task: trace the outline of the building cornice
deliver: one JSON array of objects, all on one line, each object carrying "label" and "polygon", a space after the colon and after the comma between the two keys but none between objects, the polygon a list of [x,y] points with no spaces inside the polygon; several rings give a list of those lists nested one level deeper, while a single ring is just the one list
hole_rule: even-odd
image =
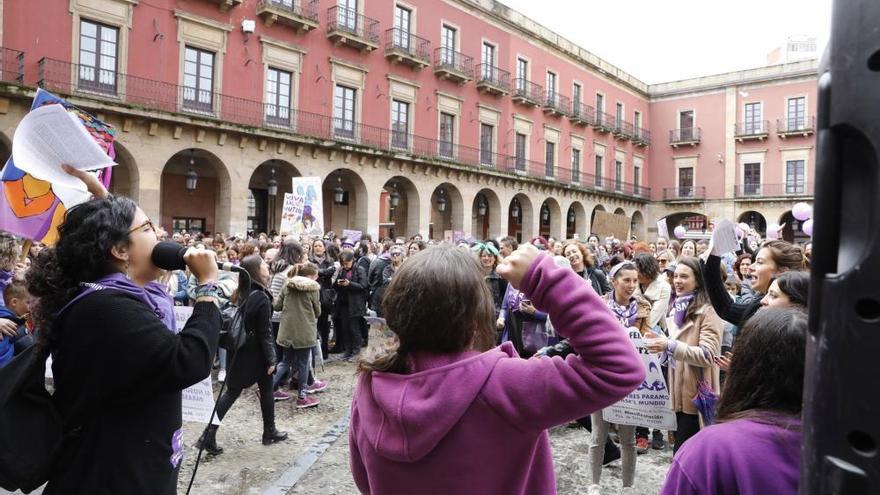
[{"label": "building cornice", "polygon": [[797,79],[808,80],[812,78],[818,79],[818,68],[816,59],[730,72],[652,85],[648,86],[648,96],[653,100],[667,97],[719,91],[734,86],[740,87],[757,84],[773,82],[790,82]]}]

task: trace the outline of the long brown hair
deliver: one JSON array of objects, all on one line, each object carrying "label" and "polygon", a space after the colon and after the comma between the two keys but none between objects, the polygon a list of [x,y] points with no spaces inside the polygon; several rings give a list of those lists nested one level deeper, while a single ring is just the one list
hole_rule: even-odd
[{"label": "long brown hair", "polygon": [[494,305],[492,296],[483,278],[479,262],[468,252],[450,246],[439,246],[430,248],[411,258],[399,268],[384,295],[382,306],[388,326],[397,336],[396,341],[370,353],[359,363],[358,372],[365,373],[377,371],[404,374],[407,370],[408,353],[421,350],[439,353],[451,353],[472,349],[484,351],[494,346]]},{"label": "long brown hair", "polygon": [[678,260],[678,266],[683,265],[691,269],[693,273],[695,281],[695,287],[694,291],[695,297],[689,306],[685,316],[685,321],[695,321],[697,317],[697,312],[706,305],[712,305],[705,288],[704,283],[702,266],[698,258],[690,257],[683,257]]}]

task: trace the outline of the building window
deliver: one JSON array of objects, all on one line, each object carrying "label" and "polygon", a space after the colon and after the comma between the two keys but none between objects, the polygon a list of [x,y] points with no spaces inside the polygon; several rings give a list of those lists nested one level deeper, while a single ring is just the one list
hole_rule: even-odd
[{"label": "building window", "polygon": [[546,77],[546,87],[547,103],[555,104],[557,76],[555,73],[548,71]]},{"label": "building window", "polygon": [[595,185],[600,188],[603,186],[604,166],[603,161],[603,157],[600,155],[595,155]]},{"label": "building window", "polygon": [[604,97],[604,95],[597,93],[596,96],[596,111],[599,112],[604,112],[605,108]]},{"label": "building window", "polygon": [[786,162],[786,194],[805,194],[805,160],[792,160]]},{"label": "building window", "polygon": [[441,60],[444,65],[455,65],[455,60],[457,30],[447,25],[443,25],[441,35]]},{"label": "building window", "polygon": [[266,92],[265,101],[267,122],[271,124],[289,125],[290,121],[291,95],[291,89],[292,73],[274,68],[269,68],[267,72],[266,81]]},{"label": "building window", "polygon": [[439,153],[443,157],[450,158],[454,158],[454,133],[455,115],[443,112],[441,112],[440,117]]},{"label": "building window", "polygon": [[615,191],[622,191],[623,175],[623,164],[620,160],[615,160]]},{"label": "building window", "polygon": [[528,80],[528,61],[518,57],[517,62],[517,91],[522,93],[526,91],[526,84]]},{"label": "building window", "polygon": [[516,133],[515,140],[515,164],[516,170],[525,171],[526,169],[527,135],[520,133]]},{"label": "building window", "polygon": [[183,100],[185,108],[209,112],[213,111],[213,83],[214,53],[208,51],[190,47],[185,47]]},{"label": "building window", "polygon": [[358,7],[357,0],[338,0],[338,26],[347,30],[353,33],[357,33],[357,17]]},{"label": "building window", "polygon": [[205,218],[190,218],[174,217],[172,220],[172,232],[177,233],[183,231],[190,233],[203,233],[205,230]]},{"label": "building window", "polygon": [[117,87],[116,79],[117,67],[118,37],[118,29],[89,21],[82,20],[80,26],[79,73],[79,88],[115,94]]},{"label": "building window", "polygon": [[550,141],[546,142],[545,161],[545,173],[546,177],[555,177],[555,160],[556,144]]},{"label": "building window", "polygon": [[483,50],[482,54],[483,62],[483,71],[482,78],[488,80],[494,80],[493,74],[493,70],[495,66],[495,46],[488,43],[483,43]]},{"label": "building window", "polygon": [[638,111],[634,111],[634,116],[633,123],[637,133],[642,126],[642,124],[641,113]]},{"label": "building window", "polygon": [[681,167],[678,172],[678,181],[679,197],[693,197],[694,170],[693,167]]},{"label": "building window", "polygon": [[805,105],[806,97],[797,97],[787,99],[787,131],[796,131],[803,130],[806,124]]},{"label": "building window", "polygon": [[393,38],[394,46],[405,50],[409,50],[410,46],[411,16],[411,11],[408,9],[397,5],[395,9],[394,25]]},{"label": "building window", "polygon": [[408,120],[410,105],[409,103],[397,100],[392,100],[392,146],[401,149],[408,149],[409,143],[409,131]]},{"label": "building window", "polygon": [[334,134],[339,137],[354,139],[355,135],[355,120],[356,90],[342,85],[335,86],[334,103]]},{"label": "building window", "polygon": [[571,180],[575,183],[580,183],[581,155],[581,150],[577,149],[572,149],[571,164],[571,171],[572,175]]},{"label": "building window", "polygon": [[679,125],[680,139],[683,141],[688,141],[694,139],[694,130],[695,122],[693,109],[679,112]]},{"label": "building window", "polygon": [[582,86],[577,83],[573,83],[572,99],[573,103],[573,107],[576,113],[580,111],[580,108],[582,100]]},{"label": "building window", "polygon": [[481,123],[480,132],[480,163],[484,165],[493,165],[493,158],[494,126],[489,124]]},{"label": "building window", "polygon": [[761,173],[761,163],[745,163],[743,173],[743,191],[744,195],[760,195],[761,179],[760,173]]},{"label": "building window", "polygon": [[624,121],[624,105],[620,102],[616,103],[616,113],[615,117],[616,121],[616,126],[618,127],[622,126],[622,122]]},{"label": "building window", "polygon": [[762,112],[762,107],[761,103],[747,103],[745,107],[744,130],[746,135],[758,134],[763,133]]},{"label": "building window", "polygon": [[633,171],[633,193],[637,196],[641,194],[640,189],[640,183],[641,167],[634,166]]}]

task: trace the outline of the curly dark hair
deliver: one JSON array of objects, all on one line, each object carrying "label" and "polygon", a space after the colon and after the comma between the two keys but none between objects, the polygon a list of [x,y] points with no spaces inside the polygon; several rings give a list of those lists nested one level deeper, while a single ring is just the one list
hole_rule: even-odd
[{"label": "curly dark hair", "polygon": [[38,299],[32,310],[42,344],[51,346],[57,339],[53,326],[58,312],[78,294],[81,282],[91,282],[118,271],[112,260],[111,247],[129,244],[129,230],[134,219],[137,206],[130,198],[112,196],[104,199],[95,199],[71,208],[66,214],[63,222],[59,229],[59,239],[54,247],[44,249],[38,254],[26,276],[28,291]]},{"label": "curly dark hair", "polygon": [[634,256],[633,260],[640,274],[641,274],[647,279],[652,281],[656,279],[660,272],[659,262],[650,254],[646,253],[639,253]]}]

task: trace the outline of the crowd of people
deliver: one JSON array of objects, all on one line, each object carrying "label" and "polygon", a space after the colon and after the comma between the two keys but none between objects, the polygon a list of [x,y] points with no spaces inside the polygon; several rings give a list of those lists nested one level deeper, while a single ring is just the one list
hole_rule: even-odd
[{"label": "crowd of people", "polygon": [[[589,429],[590,495],[599,493],[603,466],[622,458],[624,491],[632,489],[638,454],[670,445],[675,455],[663,493],[768,493],[767,487],[793,494],[798,484],[799,431],[809,277],[809,247],[744,234],[738,253],[717,253],[708,239],[627,241],[591,235],[584,241],[537,237],[521,246],[514,237],[448,243],[420,238],[341,238],[331,231],[320,237],[295,238],[266,234],[235,236],[162,231],[130,200],[104,195],[68,212],[58,243],[50,248],[29,244],[0,231],[0,283],[4,303],[0,311],[0,366],[39,341],[52,351],[57,399],[64,415],[81,430],[79,439],[63,452],[71,467],[55,477],[58,482],[83,481],[83,454],[102,447],[107,432],[85,419],[89,401],[104,401],[104,392],[85,390],[91,374],[115,365],[126,370],[104,384],[123,396],[144,391],[125,387],[153,372],[168,378],[172,385],[153,383],[166,402],[213,367],[226,386],[216,412],[221,420],[244,391],[256,384],[264,425],[262,441],[266,446],[288,437],[274,426],[275,402],[293,399],[297,408],[312,408],[330,384],[316,376],[316,363],[331,358],[358,362],[360,381],[352,409],[351,458],[355,482],[364,493],[406,492],[442,469],[456,469],[461,476],[443,479],[434,491],[446,493],[462,486],[484,493],[544,493],[555,486],[546,428],[570,422]],[[669,432],[604,421],[602,412],[638,387],[645,378],[644,366],[628,336],[626,328],[636,328],[662,364],[677,428]],[[220,310],[238,306],[250,337],[231,357],[211,341],[209,326],[218,326]],[[116,342],[114,326],[127,319],[144,323],[125,333],[130,351],[95,369],[81,366],[81,360]],[[150,249],[162,239],[188,247],[188,269],[162,272],[150,263]],[[165,431],[175,420],[123,400],[113,417],[121,427],[132,414]],[[207,269],[211,259],[239,265],[252,279],[252,290],[241,294],[236,274]],[[371,321],[388,329],[394,337],[367,351]],[[214,455],[222,453],[214,424],[199,438],[199,446]],[[197,308],[184,329],[175,328],[171,304]],[[698,407],[695,396],[718,396],[717,416]],[[82,335],[83,327],[97,328],[105,341]],[[145,304],[148,311],[133,310],[128,297]],[[166,330],[154,336],[155,323]]]}]

